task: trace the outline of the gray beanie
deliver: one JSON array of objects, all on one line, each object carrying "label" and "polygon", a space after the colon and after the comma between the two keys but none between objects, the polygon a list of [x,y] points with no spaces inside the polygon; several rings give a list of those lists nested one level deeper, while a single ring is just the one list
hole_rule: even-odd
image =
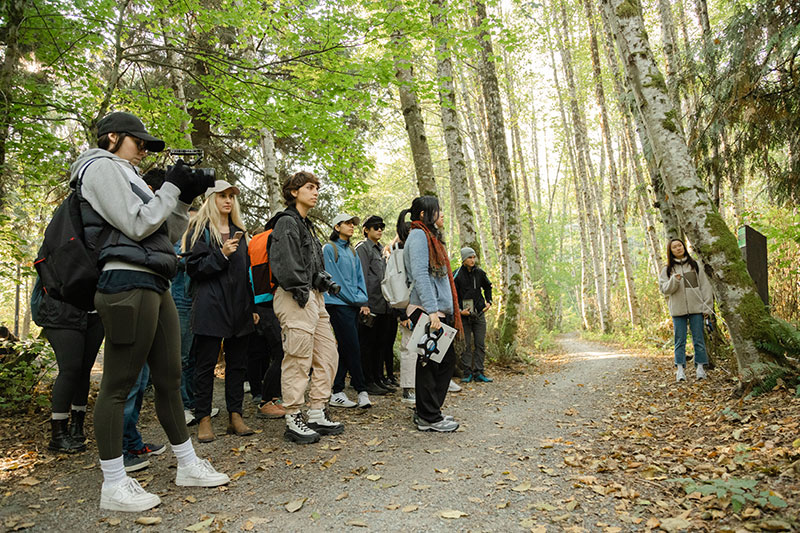
[{"label": "gray beanie", "polygon": [[468,258],[476,255],[476,253],[473,248],[469,247],[465,247],[460,250],[462,251],[461,252],[462,262]]}]

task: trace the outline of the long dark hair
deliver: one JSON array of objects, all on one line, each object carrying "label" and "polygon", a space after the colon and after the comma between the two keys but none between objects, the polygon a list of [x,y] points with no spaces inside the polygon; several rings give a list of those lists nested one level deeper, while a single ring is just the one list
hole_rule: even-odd
[{"label": "long dark hair", "polygon": [[397,220],[396,231],[398,239],[402,247],[407,239],[410,229],[410,223],[406,220],[406,216],[410,213],[410,209],[405,209],[400,212]]},{"label": "long dark hair", "polygon": [[438,199],[433,196],[421,196],[414,199],[411,205],[410,212],[412,221],[420,221],[437,237],[440,242],[444,243],[443,237],[436,224],[441,208]]},{"label": "long dark hair", "polygon": [[699,273],[699,267],[696,261],[691,257],[683,240],[679,238],[672,238],[667,245],[667,255],[668,261],[667,272],[667,276],[671,276],[674,266],[679,263],[672,252],[671,248],[671,244],[676,241],[681,243],[684,248],[684,256],[687,263],[694,269],[696,273]]}]

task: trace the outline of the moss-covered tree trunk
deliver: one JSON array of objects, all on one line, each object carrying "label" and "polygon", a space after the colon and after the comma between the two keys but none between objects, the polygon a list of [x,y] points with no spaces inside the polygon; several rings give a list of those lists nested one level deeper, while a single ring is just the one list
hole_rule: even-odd
[{"label": "moss-covered tree trunk", "polygon": [[480,32],[478,39],[480,50],[478,68],[486,106],[490,149],[495,167],[498,198],[499,215],[502,219],[505,237],[502,247],[503,260],[506,266],[506,284],[500,339],[504,346],[510,345],[514,342],[518,325],[522,286],[521,251],[521,231],[519,221],[519,213],[510,165],[499,86],[496,73],[491,36],[488,31],[488,20],[485,6],[482,1],[475,1],[476,12],[475,23]]},{"label": "moss-covered tree trunk", "polygon": [[448,159],[451,193],[453,200],[453,208],[458,227],[461,246],[469,246],[477,252],[478,257],[482,257],[480,243],[475,228],[475,221],[471,203],[469,184],[467,177],[461,130],[456,109],[456,97],[450,48],[447,40],[448,26],[444,13],[447,8],[447,0],[433,0],[431,20],[434,28],[438,33],[436,43],[436,57],[442,127]]},{"label": "moss-covered tree trunk", "polygon": [[795,331],[771,318],[758,294],[741,255],[736,239],[715,208],[697,173],[683,135],[675,123],[676,115],[664,79],[655,62],[646,34],[639,4],[634,0],[600,0],[607,15],[625,68],[631,81],[630,85],[666,189],[684,230],[697,254],[704,264],[732,338],[741,379],[746,385],[786,370],[788,365],[784,351]]}]

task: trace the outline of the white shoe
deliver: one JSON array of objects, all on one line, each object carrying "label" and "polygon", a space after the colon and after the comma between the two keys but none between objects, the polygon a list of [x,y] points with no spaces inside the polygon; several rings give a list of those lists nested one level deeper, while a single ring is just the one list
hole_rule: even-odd
[{"label": "white shoe", "polygon": [[214,417],[218,415],[220,411],[219,408],[212,407],[209,417]]},{"label": "white shoe", "polygon": [[251,386],[249,382],[250,381],[244,381],[243,384],[243,392],[246,393],[247,393],[251,391]]},{"label": "white shoe", "polygon": [[109,487],[104,484],[101,489],[100,508],[113,511],[140,512],[153,508],[161,503],[159,496],[149,493],[144,490],[136,479],[126,476],[124,480]]},{"label": "white shoe", "polygon": [[321,435],[336,435],[341,434],[344,430],[343,424],[331,421],[328,415],[327,410],[323,409],[309,409],[307,413],[307,426]]},{"label": "white shoe", "polygon": [[696,368],[696,378],[697,380],[701,380],[706,379],[707,375],[704,368],[704,364],[698,364]]},{"label": "white shoe", "polygon": [[229,483],[230,479],[228,475],[216,471],[208,460],[200,459],[195,463],[184,467],[178,466],[176,478],[176,485],[181,486],[215,487]]},{"label": "white shoe", "polygon": [[329,401],[329,405],[337,407],[346,408],[355,408],[358,404],[354,402],[347,397],[346,393],[342,391],[342,392],[332,394]]},{"label": "white shoe", "polygon": [[297,413],[290,414],[286,413],[285,418],[287,425],[284,435],[285,439],[294,442],[301,444],[309,444],[318,442],[320,438],[320,434],[308,427],[303,418],[302,413],[298,411]]},{"label": "white shoe", "polygon": [[184,412],[186,425],[188,426],[192,425],[196,423],[196,420],[194,415],[192,411],[188,409],[185,409]]},{"label": "white shoe", "polygon": [[463,388],[457,384],[451,379],[448,388],[448,392],[460,392]]},{"label": "white shoe", "polygon": [[410,388],[404,388],[402,395],[402,403],[410,404],[415,405],[416,401],[415,390]]},{"label": "white shoe", "polygon": [[371,402],[368,395],[367,391],[362,391],[358,393],[358,407],[363,408],[361,409],[371,408],[372,406]]},{"label": "white shoe", "polygon": [[676,377],[676,382],[685,381],[686,381],[685,370],[683,365],[679,365],[677,366]]}]

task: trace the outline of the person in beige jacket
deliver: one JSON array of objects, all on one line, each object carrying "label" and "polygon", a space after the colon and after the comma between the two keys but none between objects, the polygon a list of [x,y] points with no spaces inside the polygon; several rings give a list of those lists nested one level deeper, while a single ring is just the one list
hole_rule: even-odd
[{"label": "person in beige jacket", "polygon": [[660,291],[667,297],[669,310],[673,320],[674,332],[674,357],[676,368],[676,381],[686,381],[685,377],[687,329],[691,329],[695,354],[696,378],[700,380],[706,377],[704,366],[709,363],[704,342],[703,327],[704,315],[713,312],[712,289],[705,272],[689,254],[682,240],[675,238],[670,241],[667,251],[668,263],[662,270],[659,277]]}]

